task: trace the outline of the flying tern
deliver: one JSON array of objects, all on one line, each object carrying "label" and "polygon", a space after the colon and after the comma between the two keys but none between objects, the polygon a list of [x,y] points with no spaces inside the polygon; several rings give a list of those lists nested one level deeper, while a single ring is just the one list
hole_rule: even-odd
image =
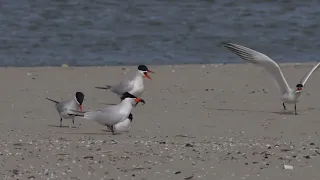
[{"label": "flying tern", "polygon": [[302,89],[313,72],[319,67],[320,63],[317,63],[301,80],[298,84],[297,84],[295,89],[289,87],[289,86],[278,64],[266,55],[246,47],[237,44],[229,43],[223,43],[225,47],[242,58],[243,59],[251,63],[264,68],[273,78],[277,86],[280,93],[283,107],[286,111],[286,107],[285,103],[291,104],[295,104],[294,106],[295,114],[297,115],[296,105],[299,100],[297,99],[301,96]]},{"label": "flying tern", "polygon": [[45,98],[55,103],[55,107],[59,114],[60,118],[60,127],[62,127],[62,120],[65,119],[72,119],[72,122],[74,126],[74,122],[75,116],[70,114],[74,112],[72,111],[79,111],[79,109],[81,113],[82,109],[82,105],[84,98],[84,94],[81,92],[76,92],[76,93],[73,99],[71,100],[64,101],[60,102],[49,98]]}]

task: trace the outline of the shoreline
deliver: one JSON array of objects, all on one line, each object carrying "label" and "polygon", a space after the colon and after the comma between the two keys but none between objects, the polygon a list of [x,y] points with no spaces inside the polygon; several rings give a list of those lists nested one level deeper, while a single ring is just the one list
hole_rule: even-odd
[{"label": "shoreline", "polygon": [[[76,66],[66,64],[69,67],[62,67],[64,64],[60,64],[62,65],[52,66],[0,66],[0,68],[72,68],[86,68],[86,67],[90,68],[94,68],[113,67],[134,67],[140,64],[119,65],[96,65]],[[226,66],[231,65],[236,65],[251,64],[244,61],[243,62],[225,63],[211,63],[187,64],[144,64],[151,67],[152,66],[157,66],[161,67],[166,66],[191,66],[204,65],[208,66],[217,65],[222,66],[222,65]],[[277,63],[281,66],[300,65],[307,65],[315,63],[317,63],[317,61],[311,61],[309,62],[291,62]]]}]

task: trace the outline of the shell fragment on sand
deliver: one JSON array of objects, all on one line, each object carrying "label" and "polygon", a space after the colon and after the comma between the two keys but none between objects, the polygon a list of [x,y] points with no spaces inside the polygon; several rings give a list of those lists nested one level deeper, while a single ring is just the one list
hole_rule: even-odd
[{"label": "shell fragment on sand", "polygon": [[284,165],[284,169],[289,170],[293,170],[293,166],[289,165]]}]

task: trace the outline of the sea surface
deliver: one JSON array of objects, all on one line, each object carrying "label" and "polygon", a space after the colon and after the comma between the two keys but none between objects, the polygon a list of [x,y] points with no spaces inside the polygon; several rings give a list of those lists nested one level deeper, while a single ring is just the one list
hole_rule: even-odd
[{"label": "sea surface", "polygon": [[75,66],[156,64],[243,63],[239,57],[233,54],[221,45],[222,42],[232,42],[244,45],[264,53],[278,62],[301,62],[320,61],[320,1],[311,0],[158,0],[5,0],[0,0],[0,66],[61,66],[61,64],[67,64]]}]

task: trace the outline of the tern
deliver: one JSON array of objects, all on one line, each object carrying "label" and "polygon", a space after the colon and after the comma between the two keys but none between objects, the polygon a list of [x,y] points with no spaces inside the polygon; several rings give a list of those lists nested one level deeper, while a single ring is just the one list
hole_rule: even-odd
[{"label": "tern", "polygon": [[286,107],[285,103],[291,104],[295,104],[294,107],[295,115],[297,115],[297,107],[296,105],[299,100],[297,99],[301,96],[302,89],[313,72],[319,67],[320,63],[317,63],[301,80],[298,84],[297,84],[295,89],[289,87],[289,86],[278,64],[266,55],[246,47],[237,44],[229,43],[223,43],[225,47],[242,58],[243,59],[251,63],[264,68],[273,78],[278,88],[282,102],[283,107],[286,111]]},{"label": "tern", "polygon": [[120,97],[126,92],[127,92],[137,97],[140,97],[142,94],[144,90],[143,76],[149,79],[151,79],[151,78],[148,73],[154,73],[154,72],[148,69],[147,66],[143,65],[139,65],[136,73],[135,76],[130,79],[123,81],[120,83],[116,85],[110,86],[112,85],[107,85],[104,87],[96,87],[94,88],[101,89],[109,90],[112,92],[116,94]]},{"label": "tern", "polygon": [[113,127],[111,126],[107,126],[110,131],[112,131],[112,128],[114,129],[114,132],[128,132],[130,130],[132,121],[133,121],[133,116],[131,112],[128,117],[125,120],[114,125]]},{"label": "tern", "polygon": [[76,113],[70,113],[70,115],[73,115],[82,117],[85,119],[96,121],[98,124],[106,126],[111,130],[112,134],[115,134],[114,130],[114,126],[124,121],[128,118],[131,113],[134,104],[141,102],[144,103],[146,102],[142,99],[137,97],[127,92],[126,92],[122,95],[121,100],[120,104],[114,105],[110,105],[105,108],[101,110],[93,111],[89,111],[79,114],[81,112],[73,111]]},{"label": "tern", "polygon": [[74,115],[69,115],[75,111],[73,110],[82,112],[82,105],[84,98],[84,94],[81,92],[76,92],[76,93],[73,99],[71,100],[64,101],[60,102],[49,98],[45,98],[55,103],[55,107],[59,114],[60,118],[60,127],[62,127],[62,120],[65,119],[72,119],[73,126],[75,117]]}]

